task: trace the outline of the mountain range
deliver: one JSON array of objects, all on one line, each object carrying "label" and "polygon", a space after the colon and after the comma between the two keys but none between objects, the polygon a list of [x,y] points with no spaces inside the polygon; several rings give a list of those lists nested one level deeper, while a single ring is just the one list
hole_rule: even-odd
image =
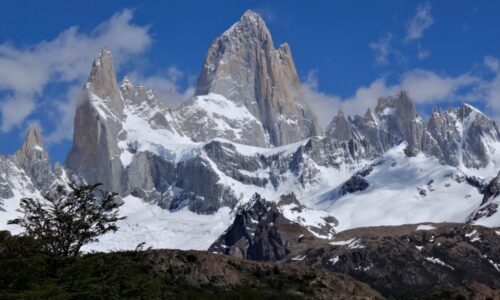
[{"label": "mountain range", "polygon": [[[303,92],[289,45],[283,44],[276,48],[262,17],[248,10],[239,21],[212,42],[202,65],[194,96],[175,109],[168,108],[151,88],[132,82],[126,77],[118,82],[110,50],[104,49],[93,61],[75,113],[73,143],[64,164],[51,165],[38,128],[29,128],[24,144],[11,156],[0,156],[0,228],[19,233],[19,228],[5,223],[16,216],[21,197],[39,197],[57,186],[73,182],[102,183],[104,188],[120,194],[121,214],[128,218],[119,222],[119,232],[102,236],[99,243],[89,245],[86,250],[134,249],[141,242],[159,248],[208,250],[252,259],[269,260],[283,259],[311,247],[290,243],[300,236],[317,245],[334,240],[345,231],[363,227],[445,222],[492,227],[500,227],[500,128],[494,120],[469,104],[445,110],[434,109],[427,120],[419,116],[410,94],[405,91],[378,100],[376,107],[368,108],[364,116],[347,116],[331,107],[332,121],[325,129],[321,127]],[[312,265],[319,263],[311,258],[304,263]],[[245,231],[245,238],[238,236]]]}]

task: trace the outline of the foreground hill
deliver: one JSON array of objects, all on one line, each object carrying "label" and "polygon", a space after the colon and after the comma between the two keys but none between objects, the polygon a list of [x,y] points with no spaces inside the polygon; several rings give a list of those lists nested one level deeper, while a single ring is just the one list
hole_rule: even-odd
[{"label": "foreground hill", "polygon": [[381,295],[366,284],[353,279],[347,275],[315,270],[309,267],[248,261],[223,255],[197,251],[163,250],[154,250],[89,254],[75,258],[50,258],[37,253],[31,241],[21,238],[11,237],[7,232],[0,232],[0,299],[382,299]]}]

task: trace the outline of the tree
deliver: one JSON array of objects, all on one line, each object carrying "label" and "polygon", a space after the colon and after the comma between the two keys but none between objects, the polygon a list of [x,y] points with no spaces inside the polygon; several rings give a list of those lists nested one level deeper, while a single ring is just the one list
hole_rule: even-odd
[{"label": "tree", "polygon": [[19,211],[22,216],[7,223],[12,224],[17,224],[25,229],[24,235],[29,236],[39,243],[43,251],[56,256],[77,256],[82,246],[91,242],[98,241],[98,237],[108,232],[115,232],[118,228],[115,223],[123,218],[118,217],[118,204],[116,200],[117,193],[105,192],[99,188],[100,184],[78,186],[70,183],[69,189],[59,185],[53,192],[46,194],[42,200],[27,198],[21,199]]}]

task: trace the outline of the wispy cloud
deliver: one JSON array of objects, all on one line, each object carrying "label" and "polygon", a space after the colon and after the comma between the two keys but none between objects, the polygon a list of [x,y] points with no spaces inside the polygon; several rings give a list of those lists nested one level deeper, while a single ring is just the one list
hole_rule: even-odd
[{"label": "wispy cloud", "polygon": [[370,43],[369,46],[375,53],[375,61],[377,65],[385,65],[390,63],[394,61],[399,64],[405,64],[406,60],[399,50],[396,49],[393,45],[394,36],[390,32],[383,37],[378,40],[378,41]]},{"label": "wispy cloud", "polygon": [[430,3],[426,3],[417,7],[416,13],[412,19],[407,24],[405,41],[410,41],[417,40],[422,38],[425,30],[429,28],[434,22],[433,18],[431,14],[431,7]]},{"label": "wispy cloud", "polygon": [[420,60],[424,60],[430,57],[430,51],[426,49],[425,49],[419,44],[418,43],[417,50],[417,56],[419,59]]},{"label": "wispy cloud", "polygon": [[[431,12],[431,5],[427,3],[417,7],[415,15],[409,20],[406,26],[406,34],[404,38],[399,38],[392,33],[388,33],[375,42],[371,42],[369,46],[375,53],[375,61],[377,65],[388,65],[394,62],[404,65],[407,61],[400,49],[404,49],[403,44],[405,43],[414,42],[422,38],[424,33],[434,22]],[[430,57],[430,51],[418,43],[416,49],[416,55],[419,60],[424,60]]]}]

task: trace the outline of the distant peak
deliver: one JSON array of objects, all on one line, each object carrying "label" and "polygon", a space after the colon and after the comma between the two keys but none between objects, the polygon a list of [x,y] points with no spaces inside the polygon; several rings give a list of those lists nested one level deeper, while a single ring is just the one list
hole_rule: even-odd
[{"label": "distant peak", "polygon": [[345,115],[342,109],[339,109],[337,113],[337,118],[340,118],[345,119]]},{"label": "distant peak", "polygon": [[118,83],[117,83],[115,71],[113,65],[113,61],[110,49],[104,48],[94,59],[89,77],[87,81],[87,87],[91,89],[91,91],[100,97],[104,99],[111,99],[115,100],[120,98]]},{"label": "distant peak", "polygon": [[477,112],[483,114],[479,109],[467,103],[463,103],[462,105],[462,109],[466,110],[471,111]]},{"label": "distant peak", "polygon": [[121,86],[123,88],[128,89],[126,90],[133,89],[134,87],[134,86],[130,79],[129,80],[128,76],[125,76],[122,81]]},{"label": "distant peak", "polygon": [[244,13],[241,18],[241,20],[247,19],[253,21],[258,21],[262,20],[261,16],[257,13],[252,10],[248,9],[247,9]]},{"label": "distant peak", "polygon": [[247,10],[241,17],[240,20],[233,25],[225,32],[224,32],[223,36],[230,36],[234,34],[240,34],[244,32],[252,32],[255,34],[264,33],[264,36],[270,36],[269,31],[263,19],[258,14],[251,10]]},{"label": "distant peak", "polygon": [[25,138],[24,145],[25,145],[30,148],[34,148],[36,146],[43,147],[42,139],[40,131],[38,127],[33,126],[29,128]]},{"label": "distant peak", "polygon": [[408,92],[404,90],[400,90],[395,96],[382,97],[378,99],[376,108],[375,109],[376,113],[379,114],[383,113],[387,108],[393,108],[399,110],[403,110],[409,113],[409,117],[413,118],[416,117],[416,112],[415,103],[411,99]]},{"label": "distant peak", "polygon": [[105,48],[99,53],[98,53],[94,59],[92,69],[99,69],[107,67],[112,67],[112,57],[111,52],[109,49]]},{"label": "distant peak", "polygon": [[31,126],[28,130],[23,144],[20,149],[16,153],[16,157],[21,161],[26,159],[30,160],[37,159],[48,159],[48,155],[45,150],[43,146],[42,138],[39,127]]}]

